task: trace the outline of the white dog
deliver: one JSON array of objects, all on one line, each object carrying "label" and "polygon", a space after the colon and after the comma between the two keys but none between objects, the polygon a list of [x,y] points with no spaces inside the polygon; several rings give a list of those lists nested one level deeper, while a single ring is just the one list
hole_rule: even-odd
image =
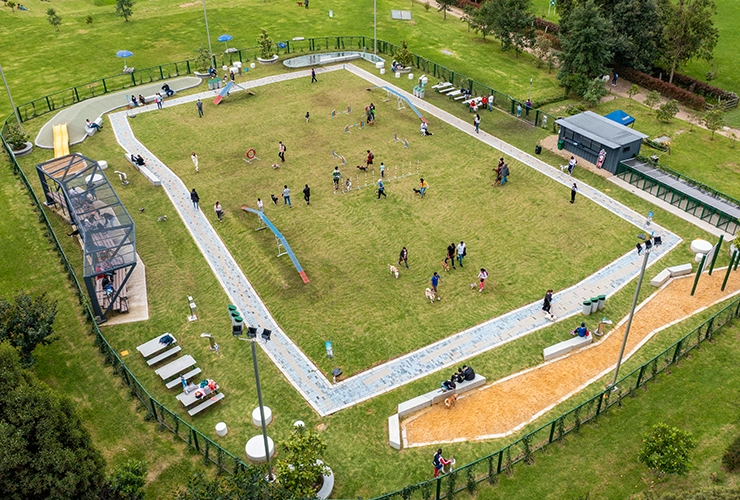
[{"label": "white dog", "polygon": [[394,276],[397,280],[399,276],[399,271],[397,267],[393,265],[389,265],[390,274],[394,275]]},{"label": "white dog", "polygon": [[433,304],[435,299],[435,294],[430,288],[426,288],[425,291],[425,297],[429,299]]}]

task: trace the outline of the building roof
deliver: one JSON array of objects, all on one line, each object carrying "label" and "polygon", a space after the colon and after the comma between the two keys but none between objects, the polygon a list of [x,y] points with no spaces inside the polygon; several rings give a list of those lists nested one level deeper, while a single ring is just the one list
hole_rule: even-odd
[{"label": "building roof", "polygon": [[566,118],[559,119],[554,122],[563,127],[569,129],[583,136],[600,143],[613,149],[617,149],[623,146],[648,137],[648,136],[590,111],[585,112]]},{"label": "building roof", "polygon": [[608,114],[604,117],[622,125],[627,126],[635,122],[635,118],[630,115],[622,110],[616,110]]}]

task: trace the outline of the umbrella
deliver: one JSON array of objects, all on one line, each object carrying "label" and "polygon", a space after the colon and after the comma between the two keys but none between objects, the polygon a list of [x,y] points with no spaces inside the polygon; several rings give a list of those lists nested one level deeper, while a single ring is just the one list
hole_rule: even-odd
[{"label": "umbrella", "polygon": [[126,64],[125,59],[129,57],[133,56],[133,53],[127,50],[121,50],[116,53],[117,58],[123,58],[124,60],[124,69],[126,69]]},{"label": "umbrella", "polygon": [[228,41],[232,40],[233,37],[232,36],[227,34],[222,34],[224,35],[219,36],[217,40],[220,42],[224,42],[226,47],[226,50],[228,50]]}]

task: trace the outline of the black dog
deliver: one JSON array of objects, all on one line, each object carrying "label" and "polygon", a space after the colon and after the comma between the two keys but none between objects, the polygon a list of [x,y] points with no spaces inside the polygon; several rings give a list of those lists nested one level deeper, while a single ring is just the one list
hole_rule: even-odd
[{"label": "black dog", "polygon": [[277,197],[273,194],[271,194],[271,198],[274,204],[277,205],[278,203],[278,197]]}]

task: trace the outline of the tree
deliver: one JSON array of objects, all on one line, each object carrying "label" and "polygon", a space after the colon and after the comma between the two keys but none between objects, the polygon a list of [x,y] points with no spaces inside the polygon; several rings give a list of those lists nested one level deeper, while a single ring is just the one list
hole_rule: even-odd
[{"label": "tree", "polygon": [[437,4],[441,6],[437,10],[443,12],[443,20],[446,20],[446,15],[447,11],[451,10],[452,6],[456,5],[457,1],[458,0],[436,0]]},{"label": "tree", "polygon": [[133,0],[116,0],[116,6],[115,10],[117,15],[124,18],[125,22],[128,22],[129,18],[133,15],[133,6],[136,2]]},{"label": "tree", "polygon": [[538,68],[542,66],[542,63],[546,61],[553,48],[552,41],[543,33],[541,33],[535,37],[534,42],[532,46],[533,54],[536,60],[536,65]]},{"label": "tree", "polygon": [[0,478],[0,490],[4,499],[13,500],[42,498],[51,499],[84,499],[97,500],[104,478],[105,463],[99,452],[94,448],[89,434],[75,410],[75,403],[58,395],[37,379],[33,373],[22,368],[16,351],[8,342],[1,342],[0,347],[0,385],[3,389],[0,393]]},{"label": "tree", "polygon": [[605,87],[603,79],[598,78],[597,79],[591,80],[588,84],[586,90],[583,95],[584,100],[592,107],[597,105],[603,97],[605,97],[608,93]]},{"label": "tree", "polygon": [[413,59],[413,55],[408,49],[408,44],[404,39],[401,43],[401,47],[395,52],[394,57],[398,64],[404,67],[408,67],[411,66]]},{"label": "tree", "polygon": [[146,483],[147,467],[146,462],[137,460],[129,460],[125,463],[115,468],[113,472],[109,477],[104,488],[105,492],[101,497],[113,500],[143,500],[145,496],[144,487]]},{"label": "tree", "polygon": [[266,470],[261,467],[248,466],[229,476],[220,476],[210,480],[201,472],[195,473],[188,483],[185,489],[180,491],[175,498],[179,500],[266,500],[296,498],[282,489],[276,482],[270,483],[265,480]]},{"label": "tree", "polygon": [[513,47],[516,55],[530,45],[534,35],[533,23],[534,15],[529,12],[531,5],[531,0],[488,0],[481,8],[487,7],[486,14],[487,24],[500,41],[502,50],[506,51]]},{"label": "tree", "polygon": [[86,24],[91,25],[93,24],[93,17],[90,15],[88,15],[86,19]]},{"label": "tree", "polygon": [[645,99],[644,104],[651,108],[652,108],[657,104],[660,102],[660,93],[656,91],[652,91],[647,94]]},{"label": "tree", "polygon": [[261,54],[261,59],[270,59],[274,56],[273,43],[266,29],[261,29],[262,32],[257,41],[260,46]]},{"label": "tree", "polygon": [[485,41],[487,36],[493,32],[493,27],[496,15],[494,2],[490,1],[483,3],[472,15],[472,26],[475,31],[481,34],[481,35]]},{"label": "tree", "polygon": [[638,458],[639,462],[644,463],[651,469],[655,470],[662,474],[684,474],[688,471],[690,464],[690,452],[697,444],[689,432],[682,431],[674,427],[672,428],[663,423],[658,423],[643,437],[643,445],[639,452]]},{"label": "tree", "polygon": [[318,462],[326,449],[326,445],[317,432],[299,426],[294,428],[289,437],[281,443],[281,448],[284,458],[278,462],[277,467],[278,480],[283,488],[300,498],[313,498],[316,493],[316,486],[323,474],[327,472],[328,466]]},{"label": "tree", "polygon": [[709,61],[713,58],[713,51],[718,41],[719,33],[712,20],[712,16],[716,13],[716,6],[714,0],[677,0],[677,2],[665,2],[663,9],[664,28],[662,41],[663,45],[662,58],[670,70],[669,83],[672,83],[676,69],[683,64],[693,59],[697,58]]},{"label": "tree", "polygon": [[48,22],[55,28],[58,33],[62,20],[62,19],[56,12],[54,8],[49,8],[46,13]]},{"label": "tree", "polygon": [[56,315],[56,302],[47,300],[45,293],[33,299],[24,291],[20,291],[12,304],[5,299],[0,299],[0,342],[7,341],[18,350],[23,366],[27,367],[33,364],[34,360],[32,353],[38,345],[47,345],[54,341],[53,323]]},{"label": "tree", "polygon": [[195,60],[196,69],[202,72],[206,72],[211,67],[212,61],[211,56],[207,48],[200,46],[197,50],[198,55]]},{"label": "tree", "polygon": [[639,86],[636,84],[632,84],[628,92],[629,97],[631,100],[634,96],[639,94],[640,92]]},{"label": "tree", "polygon": [[558,78],[563,86],[582,95],[586,92],[589,81],[608,73],[608,67],[611,63],[612,55],[611,43],[609,35],[612,31],[612,23],[603,15],[601,10],[592,0],[588,0],[585,4],[576,6],[561,23],[560,37],[563,51],[561,58],[561,65]]},{"label": "tree", "polygon": [[658,120],[664,122],[670,122],[673,117],[677,114],[679,110],[678,103],[676,100],[670,100],[659,107],[656,114]]},{"label": "tree", "polygon": [[6,5],[13,11],[15,6],[16,6],[15,2],[11,0],[12,1],[8,1]]},{"label": "tree", "polygon": [[650,72],[659,52],[659,44],[663,29],[663,25],[659,5],[659,0],[619,0],[613,5],[610,17],[613,23],[614,55],[614,62],[644,72]]},{"label": "tree", "polygon": [[704,117],[704,123],[707,129],[712,131],[711,139],[714,140],[714,135],[715,131],[721,129],[724,125],[724,113],[722,109],[718,107],[707,112]]}]

